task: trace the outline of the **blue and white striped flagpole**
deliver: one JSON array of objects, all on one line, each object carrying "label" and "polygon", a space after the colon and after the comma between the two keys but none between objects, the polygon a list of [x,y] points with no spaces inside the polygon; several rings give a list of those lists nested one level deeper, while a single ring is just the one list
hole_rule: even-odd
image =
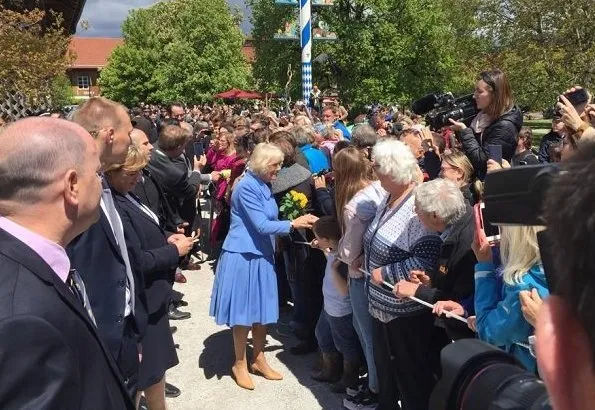
[{"label": "blue and white striped flagpole", "polygon": [[304,104],[309,107],[310,103],[310,96],[312,89],[312,34],[311,11],[311,0],[300,0],[300,32],[302,56],[301,60],[302,64],[302,87]]}]

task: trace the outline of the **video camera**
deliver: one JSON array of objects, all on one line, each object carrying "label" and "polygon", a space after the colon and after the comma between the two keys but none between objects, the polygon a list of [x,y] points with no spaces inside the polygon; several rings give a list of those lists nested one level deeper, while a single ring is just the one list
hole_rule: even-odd
[{"label": "video camera", "polygon": [[450,125],[449,118],[457,121],[468,122],[478,114],[478,110],[472,94],[463,96],[456,99],[452,93],[440,93],[438,94],[429,94],[415,101],[412,105],[412,110],[415,114],[422,115],[426,115],[425,120],[426,124],[434,131],[439,131],[442,127]]},{"label": "video camera", "polygon": [[[527,372],[514,357],[494,347],[477,340],[468,339],[458,341],[444,348],[441,353],[441,362],[443,375],[433,392],[430,403],[430,410],[497,410],[501,409],[522,410],[542,410],[551,409],[545,385],[533,374]],[[484,215],[493,225],[526,225],[533,226],[546,225],[543,215],[543,204],[554,176],[561,171],[554,165],[533,165],[492,172],[486,175],[484,193],[485,211]],[[547,228],[537,234],[543,266],[551,293],[555,293],[556,277],[551,258],[552,254]]]}]

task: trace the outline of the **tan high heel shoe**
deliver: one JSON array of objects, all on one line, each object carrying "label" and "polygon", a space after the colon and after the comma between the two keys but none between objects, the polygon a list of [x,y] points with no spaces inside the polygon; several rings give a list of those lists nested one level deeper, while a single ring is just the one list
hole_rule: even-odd
[{"label": "tan high heel shoe", "polygon": [[283,375],[278,372],[272,369],[265,360],[259,362],[255,362],[251,365],[251,369],[253,373],[262,375],[265,379],[270,380],[283,380]]},{"label": "tan high heel shoe", "polygon": [[232,374],[234,379],[238,386],[248,390],[254,390],[255,386],[249,373],[247,367],[239,368],[235,364],[232,368]]}]

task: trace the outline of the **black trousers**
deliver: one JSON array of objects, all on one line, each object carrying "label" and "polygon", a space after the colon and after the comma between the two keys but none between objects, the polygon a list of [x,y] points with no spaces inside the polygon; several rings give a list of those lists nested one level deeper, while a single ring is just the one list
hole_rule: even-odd
[{"label": "black trousers", "polygon": [[412,316],[398,318],[387,323],[383,323],[374,318],[373,325],[374,356],[379,382],[379,405],[378,410],[393,410],[399,407],[397,403],[401,399],[402,410],[427,410],[431,393],[436,383],[436,378],[433,371],[433,347],[431,341],[434,328],[434,317],[429,310]]},{"label": "black trousers", "polygon": [[138,390],[139,374],[139,368],[140,364],[139,359],[138,343],[139,337],[134,320],[133,316],[130,315],[124,319],[126,321],[119,353],[117,358],[116,363],[120,371],[129,394],[134,401],[136,401],[136,394]]}]

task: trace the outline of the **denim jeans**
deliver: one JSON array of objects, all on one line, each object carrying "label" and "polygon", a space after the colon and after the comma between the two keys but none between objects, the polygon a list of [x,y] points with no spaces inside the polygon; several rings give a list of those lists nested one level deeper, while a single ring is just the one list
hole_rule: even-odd
[{"label": "denim jeans", "polygon": [[370,390],[375,393],[379,393],[379,386],[374,357],[373,332],[373,327],[372,316],[370,315],[368,307],[369,303],[368,296],[365,287],[366,282],[365,278],[349,278],[349,293],[353,314],[353,325],[359,337],[366,361],[368,369],[368,381]]},{"label": "denim jeans", "polygon": [[343,355],[344,360],[355,363],[359,363],[361,355],[361,349],[357,335],[353,326],[352,314],[340,317],[334,317],[329,315],[322,309],[315,331],[320,350],[324,353],[332,353],[338,351]]}]

